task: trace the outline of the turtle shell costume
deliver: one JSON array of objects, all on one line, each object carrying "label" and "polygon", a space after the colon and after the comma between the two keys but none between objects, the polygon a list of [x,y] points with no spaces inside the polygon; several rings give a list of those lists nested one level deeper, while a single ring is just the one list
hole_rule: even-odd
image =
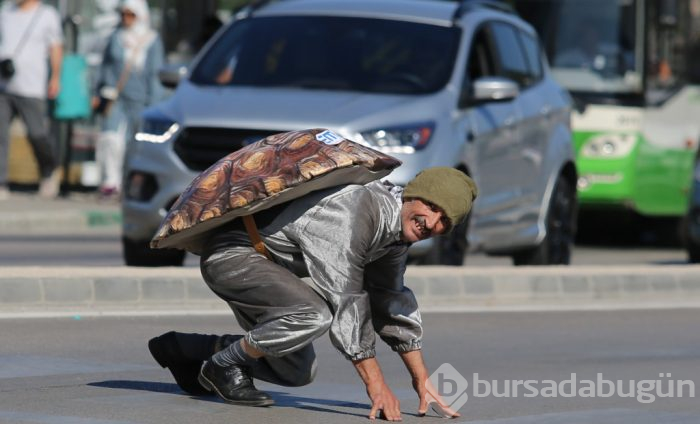
[{"label": "turtle shell costume", "polygon": [[312,129],[275,134],[234,152],[221,159],[194,179],[171,208],[151,242],[151,248],[178,248],[199,254],[210,231],[238,217],[242,217],[256,249],[262,248],[251,215],[257,212],[302,196],[313,191],[349,183],[364,184],[384,177],[401,164],[397,159],[339,136],[327,129]]}]

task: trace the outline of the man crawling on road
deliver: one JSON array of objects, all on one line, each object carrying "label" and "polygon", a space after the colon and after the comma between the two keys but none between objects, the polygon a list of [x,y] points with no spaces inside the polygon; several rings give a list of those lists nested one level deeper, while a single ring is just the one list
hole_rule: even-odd
[{"label": "man crawling on road", "polygon": [[[213,394],[234,405],[265,406],[275,403],[270,395],[255,388],[253,378],[285,386],[302,386],[310,383],[315,376],[316,362],[313,341],[328,331],[332,343],[354,366],[365,385],[371,402],[370,419],[378,414],[390,421],[402,420],[399,401],[385,381],[375,354],[375,333],[390,346],[404,362],[419,398],[419,414],[425,414],[430,402],[447,416],[456,416],[430,384],[421,349],[422,329],[420,314],[414,294],[403,283],[410,243],[447,233],[465,219],[477,194],[475,183],[461,171],[439,167],[424,170],[403,188],[385,182],[375,181],[364,185],[350,184],[314,192],[255,214],[261,237],[270,258],[257,251],[240,220],[234,220],[217,230],[206,243],[201,258],[201,273],[211,290],[229,304],[245,334],[221,336],[170,332],[149,340],[149,349],[158,363],[169,369],[182,389],[193,395]],[[311,277],[306,283],[301,277]]]}]

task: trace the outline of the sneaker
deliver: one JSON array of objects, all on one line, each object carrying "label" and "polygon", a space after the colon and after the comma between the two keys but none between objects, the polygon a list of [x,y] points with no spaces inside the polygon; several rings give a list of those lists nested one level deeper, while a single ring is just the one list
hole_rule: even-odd
[{"label": "sneaker", "polygon": [[252,378],[248,374],[245,367],[234,365],[223,367],[217,365],[211,361],[205,361],[202,367],[198,378],[201,385],[217,394],[222,399],[226,402],[237,405],[254,406],[266,406],[273,405],[274,401],[269,394],[259,390],[254,386]]},{"label": "sneaker", "polygon": [[40,182],[38,193],[40,197],[47,199],[52,199],[57,197],[59,193],[60,187],[60,169],[56,168],[49,177],[43,178]]},{"label": "sneaker", "polygon": [[114,187],[103,186],[99,190],[100,201],[119,201],[121,196],[120,195],[120,191],[118,188]]},{"label": "sneaker", "polygon": [[7,200],[10,198],[10,190],[4,185],[0,185],[0,201]]}]

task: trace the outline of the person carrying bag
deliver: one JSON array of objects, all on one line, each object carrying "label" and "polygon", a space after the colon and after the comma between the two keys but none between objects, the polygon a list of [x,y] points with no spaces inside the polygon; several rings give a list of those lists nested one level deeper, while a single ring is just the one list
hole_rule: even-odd
[{"label": "person carrying bag", "polygon": [[114,103],[118,98],[121,91],[128,80],[130,71],[135,57],[143,46],[141,42],[133,52],[130,60],[126,62],[115,87],[108,86],[106,85],[101,87],[98,92],[98,97],[94,104],[94,113],[103,117],[108,116]]},{"label": "person carrying bag", "polygon": [[11,57],[0,59],[0,76],[7,80],[11,79],[14,75],[16,71],[13,59],[19,55],[25,44],[35,25],[36,21],[42,10],[40,7],[34,12],[32,19],[26,28],[22,36]]},{"label": "person carrying bag", "polygon": [[38,194],[45,198],[55,198],[59,193],[61,172],[58,166],[58,152],[48,126],[48,100],[55,100],[61,89],[61,68],[63,56],[63,34],[60,15],[54,7],[43,3],[41,0],[17,0],[0,3],[0,91],[0,200],[9,198],[11,194],[8,186],[9,178],[10,161],[15,159],[10,157],[10,130],[12,119],[19,118],[24,125],[38,171]]},{"label": "person carrying bag", "polygon": [[101,130],[97,140],[96,157],[101,176],[100,191],[103,198],[118,198],[121,190],[124,158],[141,124],[141,114],[144,109],[162,98],[163,89],[158,79],[158,72],[164,63],[164,54],[161,40],[157,33],[150,27],[148,6],[145,0],[121,0],[118,10],[121,14],[121,23],[111,36],[106,46],[97,86],[98,90],[92,101],[94,115],[100,118]]}]

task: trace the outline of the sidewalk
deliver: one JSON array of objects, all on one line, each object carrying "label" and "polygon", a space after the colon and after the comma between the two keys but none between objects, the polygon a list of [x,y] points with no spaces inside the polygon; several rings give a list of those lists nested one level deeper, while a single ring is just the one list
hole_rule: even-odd
[{"label": "sidewalk", "polygon": [[[700,308],[700,265],[691,266],[553,267],[408,267],[404,284],[413,290],[423,311],[530,311]],[[95,267],[5,267],[0,274],[0,317],[61,316],[82,316],[136,314],[157,315],[230,313],[226,305],[208,289],[197,267],[172,268]]]},{"label": "sidewalk", "polygon": [[[446,311],[645,309],[654,308],[700,308],[700,265],[635,265],[631,266],[504,267],[420,267],[408,266],[405,284],[414,291],[423,310]],[[198,268],[68,267],[0,267],[0,316],[5,317],[98,315],[132,313],[155,314],[209,313],[231,313],[224,303],[213,295],[203,282]],[[94,193],[72,193],[67,197],[54,200],[39,199],[33,193],[13,193],[10,200],[0,202],[0,235],[105,232],[119,232],[121,215],[118,202],[100,202]]]},{"label": "sidewalk", "polygon": [[71,192],[65,197],[60,197],[52,200],[39,198],[34,192],[18,192],[14,191],[8,200],[0,201],[0,234],[50,234],[58,232],[65,233],[80,233],[88,231],[113,230],[121,225],[121,215],[120,206],[117,201],[100,201],[96,193],[87,193]]}]

